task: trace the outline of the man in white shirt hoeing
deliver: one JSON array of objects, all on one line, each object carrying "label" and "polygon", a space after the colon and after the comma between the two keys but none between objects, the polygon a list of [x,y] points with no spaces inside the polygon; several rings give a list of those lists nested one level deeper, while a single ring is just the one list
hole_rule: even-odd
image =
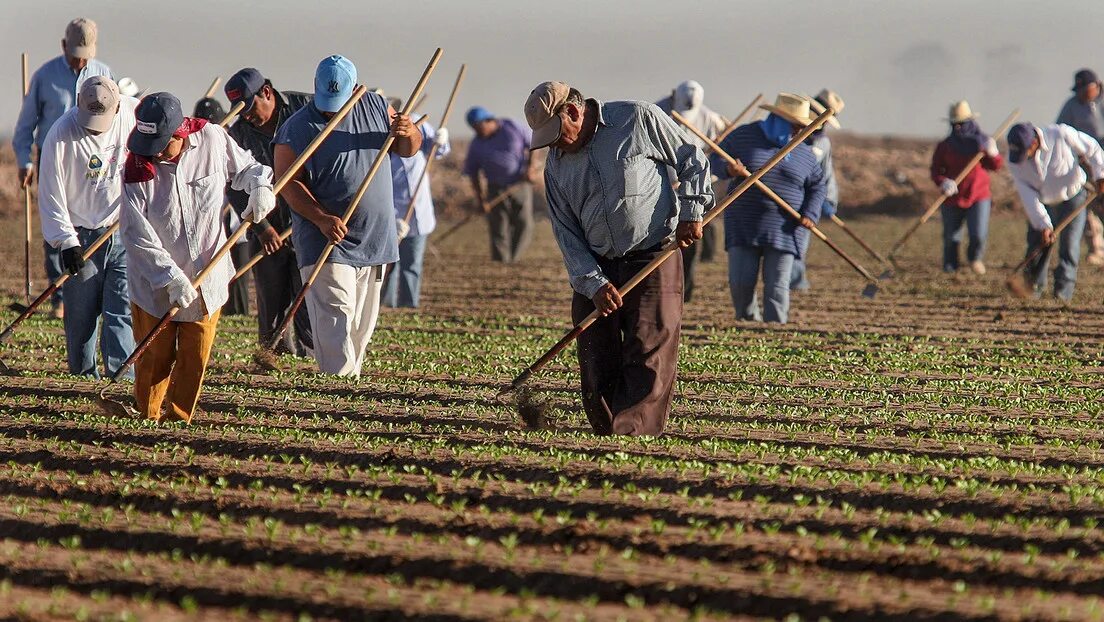
[{"label": "man in white shirt hoeing", "polygon": [[144,98],[135,110],[136,124],[126,144],[130,152],[125,167],[121,229],[128,256],[128,276],[135,336],[143,339],[173,306],[181,309],[135,365],[135,399],[142,417],[160,421],[162,404],[168,397],[167,415],[189,423],[196,408],[221,308],[228,299],[228,284],[234,273],[229,255],[224,255],[197,289],[191,280],[210,263],[227,239],[221,217],[227,184],[250,195],[244,217],[257,223],[275,207],[271,168],[257,163],[250,153],[239,147],[221,127],[199,119],[183,117],[179,100],[169,93],[154,93]]},{"label": "man in white shirt hoeing", "polygon": [[39,209],[44,240],[53,248],[60,250],[63,267],[72,276],[62,285],[68,308],[64,321],[69,370],[71,374],[99,377],[96,343],[100,342],[105,374],[112,376],[134,349],[126,276],[127,264],[121,237],[117,231],[85,261],[85,249],[102,236],[118,221],[122,194],[122,172],[126,156],[126,138],[133,127],[136,99],[120,95],[117,85],[109,77],[93,76],[82,84],[77,97],[77,106],[65,112],[51,128],[41,146],[39,179]]},{"label": "man in white shirt hoeing", "polygon": [[[1009,147],[1009,169],[1029,221],[1027,236],[1028,254],[1041,244],[1051,245],[1057,242],[1059,259],[1054,272],[1054,297],[1068,303],[1073,297],[1080,254],[1080,243],[1086,220],[1086,211],[1079,211],[1066,228],[1056,235],[1055,228],[1061,221],[1081,207],[1088,198],[1085,188],[1089,180],[1079,161],[1083,160],[1091,171],[1097,191],[1104,192],[1104,152],[1095,138],[1064,124],[1036,127],[1029,123],[1019,123],[1010,129],[1007,136]],[[1025,269],[1034,283],[1035,296],[1039,297],[1045,288],[1051,248]]]}]

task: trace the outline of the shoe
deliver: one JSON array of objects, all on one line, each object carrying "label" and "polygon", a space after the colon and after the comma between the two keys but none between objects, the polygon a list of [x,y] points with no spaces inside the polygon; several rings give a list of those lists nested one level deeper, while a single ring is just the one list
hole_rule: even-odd
[{"label": "shoe", "polygon": [[986,274],[986,267],[984,263],[979,260],[970,263],[970,266],[973,272],[978,275],[982,275]]},{"label": "shoe", "polygon": [[1086,262],[1091,265],[1096,266],[1104,266],[1104,252],[1095,252],[1097,253],[1092,253],[1086,256]]},{"label": "shoe", "polygon": [[52,308],[51,314],[53,318],[60,320],[64,319],[64,303],[56,303]]}]

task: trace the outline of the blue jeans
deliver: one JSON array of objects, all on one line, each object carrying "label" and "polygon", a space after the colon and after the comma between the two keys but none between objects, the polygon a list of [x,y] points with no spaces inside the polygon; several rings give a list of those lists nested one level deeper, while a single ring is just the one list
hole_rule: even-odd
[{"label": "blue jeans", "polygon": [[[737,319],[746,320],[786,323],[788,319],[789,299],[789,289],[794,255],[771,248],[738,246],[728,247],[730,291]],[[755,289],[761,267],[764,284],[764,312],[760,313]]]},{"label": "blue jeans", "polygon": [[[60,250],[54,248],[48,243],[43,241],[44,253],[44,264],[48,282],[53,283],[60,277],[63,271],[61,260],[61,254]],[[55,306],[63,302],[64,295],[63,290],[67,288],[63,286],[55,291],[51,296],[51,304]]]},{"label": "blue jeans", "polygon": [[[1087,216],[1086,211],[1081,211],[1058,236],[1058,264],[1054,271],[1054,296],[1068,303],[1073,298],[1080,254],[1081,239],[1084,231]],[[1047,269],[1053,250],[1053,246],[1042,253],[1039,258],[1025,269],[1033,282],[1036,298],[1045,290],[1047,279]],[[1083,190],[1065,202],[1045,206],[1054,227],[1087,200],[1087,193]],[[1027,253],[1032,252],[1042,241],[1042,233],[1029,225],[1027,232]]]},{"label": "blue jeans", "polygon": [[399,261],[393,265],[384,284],[383,295],[383,304],[392,308],[399,307],[415,308],[419,306],[422,269],[427,236],[423,235],[405,237],[399,244]]},{"label": "blue jeans", "polygon": [[802,292],[810,290],[811,285],[807,278],[807,271],[804,257],[794,257],[791,273],[790,284],[790,290]]},{"label": "blue jeans", "polygon": [[[66,306],[64,324],[67,346],[69,371],[73,374],[100,377],[97,361],[96,345],[98,340],[102,352],[106,374],[110,376],[116,372],[135,347],[126,278],[127,260],[120,233],[116,233],[98,249],[79,272],[64,283]],[[87,248],[106,231],[106,227],[99,229],[76,229],[82,248]],[[133,369],[126,377],[133,380]],[[102,316],[102,332],[99,325]]]},{"label": "blue jeans", "polygon": [[967,262],[981,261],[984,254],[988,233],[991,199],[981,199],[966,209],[945,203],[940,207],[943,224],[943,270],[947,272],[956,271],[959,267],[959,248],[962,238],[962,227],[965,222],[969,238],[967,249]]}]

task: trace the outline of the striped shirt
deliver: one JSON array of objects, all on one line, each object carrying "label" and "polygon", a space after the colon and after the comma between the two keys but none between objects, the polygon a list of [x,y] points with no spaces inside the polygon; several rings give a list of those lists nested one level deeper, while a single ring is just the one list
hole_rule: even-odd
[{"label": "striped shirt", "polygon": [[[753,186],[724,211],[725,246],[768,247],[800,257],[808,244],[810,232],[789,216],[771,199]],[[760,179],[803,216],[817,223],[826,195],[826,187],[823,171],[812,148],[802,143],[783,160]],[[744,125],[731,132],[720,145],[721,149],[742,162],[751,172],[760,168],[780,149],[769,141],[760,127],[760,122]],[[715,173],[723,179],[729,177],[726,161],[719,154],[712,154],[711,165]],[[730,192],[740,181],[734,180],[730,186]]]}]

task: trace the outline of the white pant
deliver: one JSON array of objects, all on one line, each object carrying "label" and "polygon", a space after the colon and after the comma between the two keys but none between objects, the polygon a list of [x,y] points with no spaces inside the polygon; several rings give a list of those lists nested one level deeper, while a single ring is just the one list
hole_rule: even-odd
[{"label": "white pant", "polygon": [[[306,298],[314,340],[314,356],[322,373],[359,377],[364,357],[378,319],[384,265],[358,268],[346,265],[326,263],[308,291]],[[300,269],[304,282],[309,278],[314,269],[313,264]]]}]

